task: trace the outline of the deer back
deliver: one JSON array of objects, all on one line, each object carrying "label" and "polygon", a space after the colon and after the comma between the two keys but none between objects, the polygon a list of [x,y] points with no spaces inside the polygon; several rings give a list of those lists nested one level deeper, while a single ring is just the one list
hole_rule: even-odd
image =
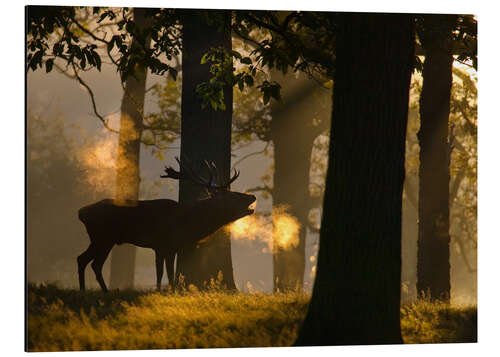
[{"label": "deer back", "polygon": [[79,218],[84,224],[89,234],[91,241],[96,239],[109,241],[109,243],[117,244],[128,243],[143,247],[151,248],[155,248],[162,239],[167,238],[168,232],[165,228],[173,225],[177,218],[179,213],[179,205],[176,201],[165,199],[128,202],[128,205],[116,205],[112,199],[105,199],[94,204],[86,206],[79,210]]}]

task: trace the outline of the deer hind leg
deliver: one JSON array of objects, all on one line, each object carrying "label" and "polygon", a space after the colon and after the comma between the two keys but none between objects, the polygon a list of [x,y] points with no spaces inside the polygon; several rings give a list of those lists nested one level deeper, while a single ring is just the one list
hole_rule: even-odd
[{"label": "deer hind leg", "polygon": [[160,291],[161,289],[161,281],[163,276],[164,262],[164,255],[162,254],[157,250],[155,250],[155,258],[156,268],[157,286],[157,290]]},{"label": "deer hind leg", "polygon": [[85,290],[85,271],[86,267],[93,258],[94,260],[95,254],[95,247],[92,242],[87,249],[82,254],[78,256],[77,260],[78,266],[78,273],[80,290],[83,291]]},{"label": "deer hind leg", "polygon": [[109,254],[113,245],[108,245],[106,246],[96,247],[96,251],[95,258],[92,263],[91,266],[94,271],[97,280],[101,288],[104,292],[108,291],[102,275],[102,269],[103,265]]},{"label": "deer hind leg", "polygon": [[174,267],[175,253],[168,253],[165,257],[165,261],[168,279],[169,288],[170,286],[173,292],[174,288],[175,290],[175,285],[174,278],[175,280]]}]

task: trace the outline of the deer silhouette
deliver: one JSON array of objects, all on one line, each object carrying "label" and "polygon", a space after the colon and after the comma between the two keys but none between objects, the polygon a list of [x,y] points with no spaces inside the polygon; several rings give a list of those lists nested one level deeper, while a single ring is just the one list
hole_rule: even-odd
[{"label": "deer silhouette", "polygon": [[85,268],[90,263],[102,291],[108,291],[102,275],[102,267],[114,245],[128,243],[141,247],[154,249],[155,253],[157,284],[157,289],[161,289],[164,262],[166,267],[169,284],[174,286],[174,261],[176,253],[181,248],[204,240],[223,226],[255,212],[249,206],[256,200],[255,196],[229,190],[229,185],[238,178],[240,173],[235,170],[231,178],[221,184],[215,164],[204,161],[209,173],[208,180],[199,175],[195,174],[194,170],[176,157],[181,171],[177,171],[171,167],[165,167],[165,174],[160,177],[178,180],[186,179],[206,189],[208,197],[200,200],[187,203],[181,203],[168,199],[128,201],[118,204],[113,199],[105,199],[82,208],[78,211],[78,216],[85,226],[90,239],[90,245],[77,259],[80,290],[85,290]]}]

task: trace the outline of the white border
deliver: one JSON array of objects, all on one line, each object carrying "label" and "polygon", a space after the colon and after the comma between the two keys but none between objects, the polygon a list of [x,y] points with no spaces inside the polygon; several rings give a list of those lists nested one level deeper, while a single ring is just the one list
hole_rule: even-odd
[{"label": "white border", "polygon": [[[491,263],[496,260],[500,238],[498,226],[499,216],[499,179],[497,138],[499,134],[498,97],[498,69],[497,12],[490,1],[448,1],[422,0],[417,2],[377,1],[326,2],[322,0],[297,1],[291,0],[284,2],[257,0],[251,2],[218,0],[208,2],[196,0],[100,1],[31,1],[20,4],[3,5],[1,66],[3,73],[2,94],[3,104],[1,152],[2,156],[2,180],[1,185],[3,202],[1,206],[3,250],[1,262],[2,282],[1,305],[3,350],[16,354],[22,354],[24,347],[24,67],[24,5],[85,5],[171,7],[212,8],[251,9],[292,9],[334,11],[465,13],[477,14],[479,27],[479,237],[479,344],[418,345],[346,347],[290,348],[276,349],[272,348],[207,350],[171,350],[167,353],[182,354],[208,354],[227,355],[236,353],[249,356],[258,353],[271,354],[282,353],[288,356],[307,353],[324,354],[339,353],[343,356],[367,355],[386,356],[415,355],[445,353],[460,356],[469,356],[474,353],[496,350],[498,315],[498,266]],[[141,351],[137,352],[107,352],[103,353],[155,354],[166,351]]]}]

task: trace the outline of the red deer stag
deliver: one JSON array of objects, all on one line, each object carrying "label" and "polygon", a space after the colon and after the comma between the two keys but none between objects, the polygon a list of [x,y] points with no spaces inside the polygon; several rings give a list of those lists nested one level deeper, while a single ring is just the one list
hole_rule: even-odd
[{"label": "red deer stag", "polygon": [[219,180],[216,165],[205,163],[209,171],[209,180],[195,174],[193,170],[176,158],[181,170],[177,171],[170,167],[165,168],[166,175],[160,177],[179,180],[186,179],[206,188],[208,194],[208,198],[188,203],[179,203],[173,200],[166,199],[131,201],[124,205],[116,205],[112,199],[106,199],[82,208],[78,211],[79,218],[85,226],[90,238],[90,246],[77,258],[80,290],[85,290],[85,268],[92,261],[91,267],[102,290],[108,291],[102,275],[102,267],[114,245],[126,243],[155,250],[157,282],[157,288],[160,289],[163,272],[163,264],[165,260],[169,284],[174,285],[174,256],[180,248],[201,241],[222,227],[238,219],[253,213],[249,206],[256,200],[255,196],[229,190],[229,185],[238,178],[239,172],[235,170],[234,174],[228,181],[218,185]]}]

